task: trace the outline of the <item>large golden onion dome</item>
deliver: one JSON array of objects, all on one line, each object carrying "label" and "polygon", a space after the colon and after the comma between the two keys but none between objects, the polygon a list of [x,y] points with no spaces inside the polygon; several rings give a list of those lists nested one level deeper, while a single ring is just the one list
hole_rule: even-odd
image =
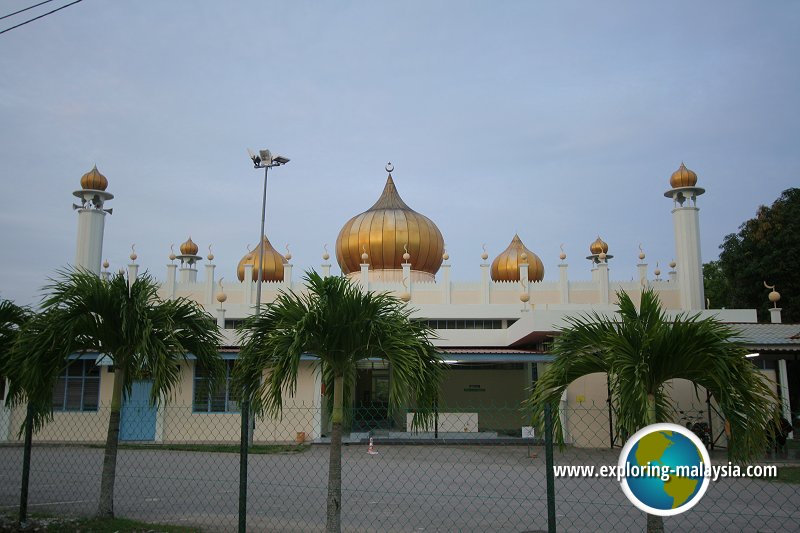
[{"label": "large golden onion dome", "polygon": [[[237,270],[237,276],[240,281],[244,281],[245,277],[245,266],[249,264],[253,264],[252,281],[258,281],[260,273],[261,281],[283,281],[284,277],[284,264],[288,263],[285,257],[275,250],[266,236],[262,236],[262,241],[252,252],[248,252],[239,262]],[[262,247],[264,248],[261,268],[257,267]]]},{"label": "large golden onion dome", "polygon": [[108,185],[108,180],[104,175],[100,173],[95,165],[92,170],[91,170],[82,176],[80,182],[82,189],[87,190],[94,190],[105,191]]},{"label": "large golden onion dome", "polygon": [[443,262],[444,239],[436,224],[425,216],[411,209],[401,198],[395,186],[391,174],[389,174],[385,187],[379,199],[370,209],[352,218],[342,227],[336,242],[336,252],[337,260],[344,274],[359,271],[362,260],[362,254],[366,253],[371,270],[381,270],[402,269],[403,257],[407,247],[412,270],[427,272],[434,276]]},{"label": "large golden onion dome", "polygon": [[594,242],[590,244],[590,251],[592,255],[598,255],[601,253],[607,253],[609,248],[607,243],[605,242],[598,236]]},{"label": "large golden onion dome", "polygon": [[697,176],[695,172],[687,168],[682,161],[678,170],[673,173],[670,178],[670,184],[672,188],[687,187],[694,187],[697,182]]},{"label": "large golden onion dome", "polygon": [[491,277],[493,281],[519,281],[519,265],[527,262],[528,266],[528,280],[535,282],[541,281],[544,276],[544,267],[540,258],[531,250],[527,249],[516,233],[508,247],[493,260],[491,267]]},{"label": "large golden onion dome", "polygon": [[188,240],[181,244],[179,249],[182,255],[193,256],[197,255],[199,248],[197,244],[192,241],[191,237],[189,237]]}]

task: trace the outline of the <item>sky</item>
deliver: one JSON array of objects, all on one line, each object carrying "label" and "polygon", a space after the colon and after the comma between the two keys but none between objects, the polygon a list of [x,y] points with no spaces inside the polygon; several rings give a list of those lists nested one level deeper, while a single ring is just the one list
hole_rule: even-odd
[{"label": "sky", "polygon": [[[338,232],[349,218],[369,208],[384,189],[387,162],[394,164],[393,178],[405,203],[433,220],[443,233],[455,281],[479,280],[483,243],[492,258],[504,250],[516,232],[545,264],[545,280],[558,280],[559,247],[563,242],[572,279],[589,279],[588,245],[599,235],[610,245],[612,279],[632,280],[641,242],[651,270],[675,257],[668,177],[683,162],[698,174],[701,242],[703,261],[716,259],[723,238],[798,181],[800,125],[800,3],[790,1],[562,2],[509,1],[287,2],[181,0],[122,2],[87,0],[0,36],[0,279],[0,297],[35,305],[48,278],[74,261],[77,217],[71,206],[82,175],[96,165],[108,179],[114,214],[106,218],[104,253],[114,271],[126,264],[134,242],[141,266],[163,280],[170,250],[191,236],[205,256],[211,243],[219,276],[234,284],[237,262],[258,239],[263,173],[253,168],[245,149],[267,148],[292,160],[269,174],[266,232],[279,252],[290,246],[296,273],[319,267],[325,243],[333,256]],[[67,3],[59,0],[0,22],[0,30]],[[5,0],[0,16],[37,3],[32,0]]]}]

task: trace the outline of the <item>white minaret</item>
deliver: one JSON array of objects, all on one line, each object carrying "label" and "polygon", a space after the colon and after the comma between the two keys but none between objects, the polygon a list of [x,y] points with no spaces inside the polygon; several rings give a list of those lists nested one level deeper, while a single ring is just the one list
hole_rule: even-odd
[{"label": "white minaret", "polygon": [[179,283],[195,283],[197,280],[197,274],[196,263],[202,259],[198,254],[199,248],[197,244],[193,242],[190,235],[187,241],[180,245],[180,255],[175,256],[180,260],[179,279]]},{"label": "white minaret", "polygon": [[677,278],[679,286],[681,306],[682,310],[697,310],[704,309],[704,296],[699,227],[699,209],[696,205],[696,198],[705,192],[703,188],[696,187],[697,175],[682,163],[679,169],[673,173],[670,179],[671,189],[663,194],[667,197],[673,199],[674,207],[672,211],[674,227],[677,263]]},{"label": "white minaret", "polygon": [[80,182],[82,189],[72,193],[81,201],[80,205],[74,203],[72,208],[78,211],[78,228],[76,246],[76,255],[74,265],[99,275],[101,270],[101,260],[103,243],[105,215],[112,213],[112,209],[104,209],[104,202],[113,199],[113,195],[107,192],[108,181],[95,166],[92,170],[82,176]]}]

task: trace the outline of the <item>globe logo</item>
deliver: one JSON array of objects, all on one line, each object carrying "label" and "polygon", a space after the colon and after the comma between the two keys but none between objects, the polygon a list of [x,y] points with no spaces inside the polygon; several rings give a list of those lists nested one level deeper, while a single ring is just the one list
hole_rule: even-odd
[{"label": "globe logo", "polygon": [[623,447],[619,461],[619,471],[622,490],[633,504],[642,511],[655,515],[670,516],[682,513],[694,506],[704,495],[710,480],[706,473],[710,468],[710,461],[708,452],[700,439],[688,429],[677,424],[660,423],[647,426],[633,435]]}]

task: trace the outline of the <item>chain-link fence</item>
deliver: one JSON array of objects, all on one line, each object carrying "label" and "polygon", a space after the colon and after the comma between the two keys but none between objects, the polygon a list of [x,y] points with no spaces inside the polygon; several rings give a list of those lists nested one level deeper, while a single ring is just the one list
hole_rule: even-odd
[{"label": "chain-link fence", "polygon": [[[604,405],[565,409],[551,415],[561,417],[567,444],[554,450],[552,497],[548,499],[547,448],[543,434],[528,426],[517,405],[439,406],[435,420],[423,431],[411,431],[412,412],[402,410],[392,413],[380,404],[349,411],[342,447],[342,526],[345,531],[531,531],[614,531],[645,530],[645,515],[629,502],[616,478],[560,470],[566,466],[596,467],[618,464],[623,436],[613,434],[613,416]],[[157,523],[192,526],[204,531],[236,531],[238,522],[240,415],[209,404],[123,410],[116,472],[115,515]],[[326,412],[318,406],[291,406],[280,420],[253,421],[247,484],[247,529],[251,531],[324,531],[329,453]],[[28,509],[53,514],[93,514],[97,509],[109,410],[102,407],[93,412],[56,412],[53,421],[33,437]],[[688,512],[664,519],[667,531],[788,531],[800,527],[800,448],[790,439],[786,446],[766,452],[758,464],[779,466],[780,479],[726,478],[711,482],[704,498]],[[20,441],[0,444],[0,506],[10,511],[19,504],[23,449]],[[675,423],[706,423],[712,436],[711,464],[727,464],[725,425],[713,412],[677,412]],[[18,428],[21,420],[16,412],[11,427]],[[548,523],[548,503],[555,512]]]}]

